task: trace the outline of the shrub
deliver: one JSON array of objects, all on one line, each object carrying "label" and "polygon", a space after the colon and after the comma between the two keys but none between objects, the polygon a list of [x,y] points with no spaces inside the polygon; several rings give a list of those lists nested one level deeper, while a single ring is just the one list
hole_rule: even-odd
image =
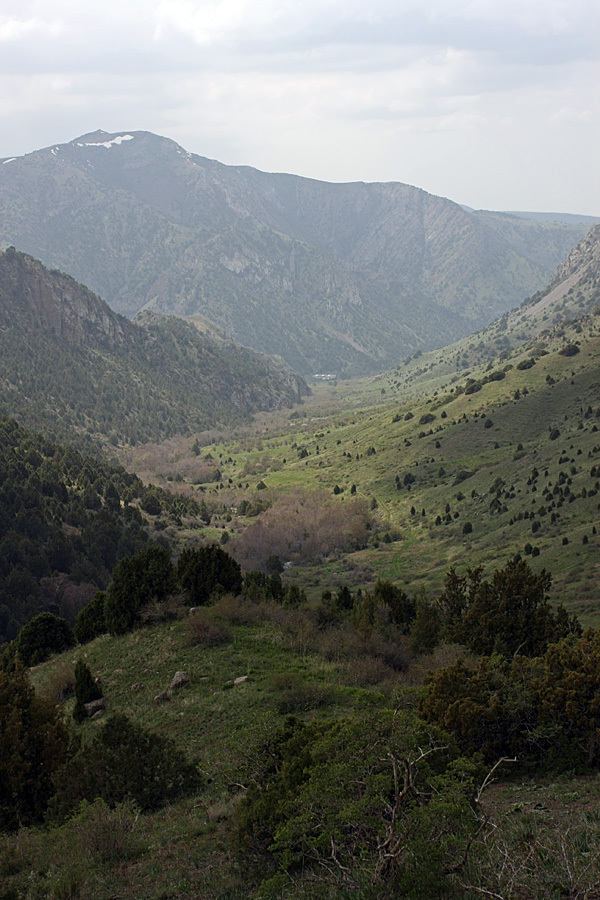
[{"label": "shrub", "polygon": [[578,354],[580,352],[580,348],[575,344],[569,343],[559,350],[559,354],[567,357],[571,357]]},{"label": "shrub", "polygon": [[111,809],[103,799],[96,799],[91,803],[83,801],[74,817],[68,823],[64,831],[69,835],[71,846],[78,850],[82,856],[95,864],[113,862],[130,857],[136,848],[134,831],[138,816],[138,811],[133,803],[126,801],[117,804]]},{"label": "shrub", "polygon": [[209,620],[203,611],[199,611],[191,615],[189,621],[187,630],[189,643],[193,646],[214,647],[231,641],[231,635],[229,630],[225,626],[216,624]]},{"label": "shrub", "polygon": [[247,855],[255,860],[263,874],[277,862],[281,874],[263,882],[262,891],[279,895],[289,876],[305,872],[311,880],[322,881],[344,892],[376,888],[379,899],[398,897],[409,899],[446,896],[451,887],[447,874],[459,860],[478,823],[472,805],[475,766],[458,758],[445,735],[434,727],[427,728],[412,714],[383,710],[357,720],[320,721],[308,724],[291,717],[263,750],[263,765],[249,778],[250,786],[237,811],[240,840]]},{"label": "shrub", "polygon": [[527,370],[535,365],[535,359],[529,357],[519,362],[516,367],[517,370]]},{"label": "shrub", "polygon": [[25,666],[32,666],[42,663],[55,653],[60,653],[72,647],[75,642],[72,630],[67,621],[48,612],[42,612],[29,621],[20,631],[15,641],[15,649]]},{"label": "shrub", "polygon": [[319,708],[331,702],[331,690],[326,687],[307,683],[298,672],[288,672],[274,674],[270,681],[270,686],[277,696],[276,706],[279,713],[283,715],[299,712],[305,712]]},{"label": "shrub", "polygon": [[143,811],[155,810],[181,796],[198,790],[202,784],[199,773],[183,756],[169,739],[145,729],[122,714],[115,714],[107,719],[95,741],[85,746],[62,767],[55,777],[56,794],[50,805],[51,819],[63,822],[84,799],[91,802],[100,797],[111,807],[130,799]]},{"label": "shrub", "polygon": [[452,732],[456,737],[462,750],[470,754],[482,753],[488,762],[492,762],[503,756],[528,755],[535,757],[542,747],[536,748],[533,737],[538,718],[538,706],[532,693],[532,681],[539,673],[539,661],[532,661],[519,657],[511,662],[497,658],[484,657],[473,666],[469,666],[461,658],[449,666],[428,676],[426,680],[427,692],[419,707],[419,712],[427,721]]},{"label": "shrub", "polygon": [[240,593],[242,589],[242,578],[240,565],[218,545],[212,545],[196,549],[185,548],[179,558],[176,571],[177,580],[192,606],[203,605],[209,600],[210,596],[217,588],[226,593]]}]

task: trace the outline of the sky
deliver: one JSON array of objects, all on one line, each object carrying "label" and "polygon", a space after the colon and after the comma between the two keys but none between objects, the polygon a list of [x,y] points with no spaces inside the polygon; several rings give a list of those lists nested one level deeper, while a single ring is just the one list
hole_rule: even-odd
[{"label": "sky", "polygon": [[434,0],[422,5],[413,0],[105,0],[91,4],[79,0],[0,0],[0,158],[17,156],[101,129],[110,133],[148,130],[174,139],[187,150],[227,163],[333,181],[401,181],[475,208],[574,213],[600,216],[600,5],[597,0]]}]

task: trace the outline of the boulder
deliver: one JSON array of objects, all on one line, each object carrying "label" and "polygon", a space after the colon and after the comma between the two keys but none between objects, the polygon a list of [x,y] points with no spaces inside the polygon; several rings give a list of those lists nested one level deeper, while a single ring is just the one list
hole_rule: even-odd
[{"label": "boulder", "polygon": [[170,688],[172,690],[178,689],[190,683],[191,680],[188,674],[182,671],[177,671],[174,676],[171,683]]},{"label": "boulder", "polygon": [[100,698],[84,704],[84,706],[87,716],[91,718],[95,716],[96,713],[106,708],[107,704],[106,698]]}]

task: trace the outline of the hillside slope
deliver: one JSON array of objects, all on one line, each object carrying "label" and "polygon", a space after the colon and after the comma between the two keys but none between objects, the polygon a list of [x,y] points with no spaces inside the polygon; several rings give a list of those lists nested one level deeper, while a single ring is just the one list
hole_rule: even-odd
[{"label": "hillside slope", "polygon": [[176,433],[188,434],[214,425],[239,421],[259,410],[290,406],[308,392],[306,384],[283,364],[237,344],[201,333],[196,327],[177,318],[147,314],[136,324],[113,312],[103,301],[65,274],[50,271],[31,257],[11,249],[0,254],[0,407],[3,412],[17,417],[26,425],[69,438],[91,436],[98,443],[109,441],[113,444],[162,439]]},{"label": "hillside slope", "polygon": [[585,231],[585,225],[529,221],[505,214],[468,212],[457,204],[405,184],[330,184],[289,175],[264,173],[245,167],[229,167],[187,152],[172,141],[146,132],[114,134],[95,133],[0,164],[0,244],[13,244],[70,273],[104,297],[114,309],[131,316],[143,308],[186,315],[199,313],[220,324],[231,336],[262,351],[283,356],[290,365],[303,374],[328,371],[346,375],[380,371],[416,350],[438,346],[480,327],[539,288]]}]

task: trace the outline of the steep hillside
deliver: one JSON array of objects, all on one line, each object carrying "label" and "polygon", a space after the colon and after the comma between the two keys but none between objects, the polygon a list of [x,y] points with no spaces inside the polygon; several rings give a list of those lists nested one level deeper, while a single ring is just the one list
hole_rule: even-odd
[{"label": "steep hillside", "polygon": [[404,184],[329,184],[288,175],[274,175],[243,167],[229,167],[187,152],[172,141],[146,132],[113,134],[98,132],[0,164],[0,244],[14,244],[89,285],[119,311],[131,316],[143,308],[188,315],[199,313],[216,322],[233,337],[267,353],[280,355],[303,374],[327,371],[348,375],[382,370],[415,350],[438,346],[480,327],[539,288],[584,232],[584,225],[527,221],[515,216],[469,212],[456,204]]},{"label": "steep hillside", "polygon": [[589,324],[588,317],[593,316],[600,305],[600,226],[595,225],[573,249],[565,260],[556,269],[547,286],[485,328],[439,350],[421,354],[417,352],[395,368],[392,380],[392,390],[405,396],[426,394],[444,386],[450,378],[453,384],[462,376],[470,376],[472,367],[491,363],[498,357],[506,359],[511,351],[538,339],[541,349],[550,341],[564,342],[567,325],[576,340]]},{"label": "steep hillside", "polygon": [[15,637],[20,627],[40,611],[50,611],[74,622],[78,611],[93,598],[95,591],[106,587],[110,573],[119,560],[140,550],[148,540],[148,523],[157,521],[158,515],[181,521],[180,516],[201,514],[201,506],[192,499],[146,486],[135,476],[122,469],[53,442],[20,426],[13,420],[0,415],[0,644]]},{"label": "steep hillside", "polygon": [[71,439],[91,437],[97,442],[124,443],[160,439],[176,433],[188,434],[219,423],[240,421],[258,410],[291,405],[309,391],[304,382],[283,364],[227,340],[201,333],[194,325],[172,317],[145,314],[136,324],[113,312],[103,301],[65,274],[50,271],[31,257],[11,249],[0,254],[0,409],[6,414],[17,416],[24,424]]}]

